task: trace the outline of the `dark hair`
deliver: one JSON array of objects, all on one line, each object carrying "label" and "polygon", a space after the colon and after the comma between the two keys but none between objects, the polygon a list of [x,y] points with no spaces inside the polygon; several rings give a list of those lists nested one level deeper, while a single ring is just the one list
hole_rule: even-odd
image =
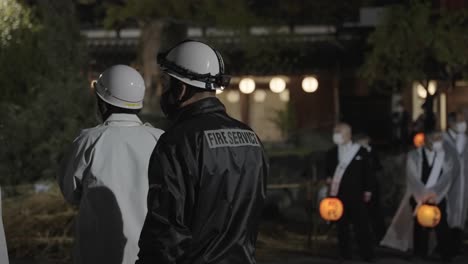
[{"label": "dark hair", "polygon": [[107,104],[108,110],[111,114],[116,113],[132,114],[136,114],[135,115],[140,113],[141,109],[130,109],[122,108],[109,104]]},{"label": "dark hair", "polygon": [[455,112],[450,112],[447,117],[447,120],[449,124],[451,124],[456,123],[457,115],[457,113]]},{"label": "dark hair", "polygon": [[434,128],[432,129],[426,130],[425,133],[426,136],[430,137],[435,134],[440,133],[441,133],[443,132],[439,129]]},{"label": "dark hair", "polygon": [[363,132],[359,132],[353,135],[353,139],[356,141],[365,139],[369,139],[370,141],[370,137],[367,133]]},{"label": "dark hair", "polygon": [[[119,113],[122,114],[134,114],[136,115],[140,113],[141,109],[128,109],[115,106],[108,103],[104,101],[98,96],[97,95],[98,101],[98,106],[101,112],[103,120],[106,120],[110,115]],[[102,105],[106,105],[103,108]],[[105,112],[103,112],[103,109],[105,109]]]}]

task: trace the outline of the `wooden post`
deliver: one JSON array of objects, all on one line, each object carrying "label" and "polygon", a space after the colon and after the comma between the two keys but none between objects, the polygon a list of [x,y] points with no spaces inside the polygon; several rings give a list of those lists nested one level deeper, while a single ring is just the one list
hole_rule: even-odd
[{"label": "wooden post", "polygon": [[340,95],[339,91],[340,75],[340,68],[339,63],[337,63],[335,71],[333,75],[333,83],[332,81],[333,91],[334,104],[335,114],[335,121],[336,123],[340,121],[341,116],[340,111]]},{"label": "wooden post", "polygon": [[250,125],[250,95],[248,94],[240,93],[240,104],[241,110],[240,108],[241,116],[241,121],[248,125]]}]

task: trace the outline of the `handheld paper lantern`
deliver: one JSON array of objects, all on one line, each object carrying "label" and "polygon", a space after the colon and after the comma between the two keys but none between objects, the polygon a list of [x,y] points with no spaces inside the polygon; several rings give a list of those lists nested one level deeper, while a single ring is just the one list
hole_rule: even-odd
[{"label": "handheld paper lantern", "polygon": [[329,198],[324,198],[320,203],[319,209],[321,217],[325,220],[328,221],[336,221],[340,219],[342,217],[344,208],[342,203],[338,198],[332,197],[327,197]]},{"label": "handheld paper lantern", "polygon": [[418,133],[414,136],[413,141],[415,147],[420,147],[424,145],[425,137],[424,133]]},{"label": "handheld paper lantern", "polygon": [[441,213],[439,208],[437,206],[433,205],[423,204],[425,205],[421,205],[417,211],[417,218],[418,222],[421,226],[426,227],[432,228],[438,225],[440,221],[441,217]]}]

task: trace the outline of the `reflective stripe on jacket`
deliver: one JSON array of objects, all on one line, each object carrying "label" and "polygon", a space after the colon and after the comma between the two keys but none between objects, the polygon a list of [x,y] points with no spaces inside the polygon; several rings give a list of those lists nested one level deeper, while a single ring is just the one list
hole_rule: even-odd
[{"label": "reflective stripe on jacket", "polygon": [[268,163],[261,143],[256,134],[246,125],[228,116],[224,107],[219,100],[213,97],[201,100],[182,109],[173,126],[162,136],[155,149],[150,160],[149,177],[150,189],[148,199],[149,210],[142,232],[140,240],[139,264],[189,263],[194,264],[216,263],[221,264],[244,264],[255,263],[255,246],[257,235],[257,229],[265,198]]}]

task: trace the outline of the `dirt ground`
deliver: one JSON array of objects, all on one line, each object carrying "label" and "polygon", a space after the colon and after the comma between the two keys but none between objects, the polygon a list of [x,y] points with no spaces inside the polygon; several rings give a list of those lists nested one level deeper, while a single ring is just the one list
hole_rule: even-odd
[{"label": "dirt ground", "polygon": [[[53,190],[52,192],[32,195],[30,193],[3,200],[3,213],[4,223],[11,264],[71,264],[70,258],[73,241],[72,235],[73,231],[73,221],[75,210],[65,203],[58,190]],[[337,263],[336,237],[332,226],[322,224],[310,229],[307,225],[297,225],[289,221],[281,223],[264,220],[260,226],[257,247],[257,259],[259,264],[272,264],[289,263],[294,264]],[[429,262],[420,261],[411,257],[412,255],[378,247],[376,263],[438,263],[438,257],[432,257]],[[468,263],[468,241],[465,241],[464,255],[451,263]],[[357,261],[348,263],[361,263]]]}]

